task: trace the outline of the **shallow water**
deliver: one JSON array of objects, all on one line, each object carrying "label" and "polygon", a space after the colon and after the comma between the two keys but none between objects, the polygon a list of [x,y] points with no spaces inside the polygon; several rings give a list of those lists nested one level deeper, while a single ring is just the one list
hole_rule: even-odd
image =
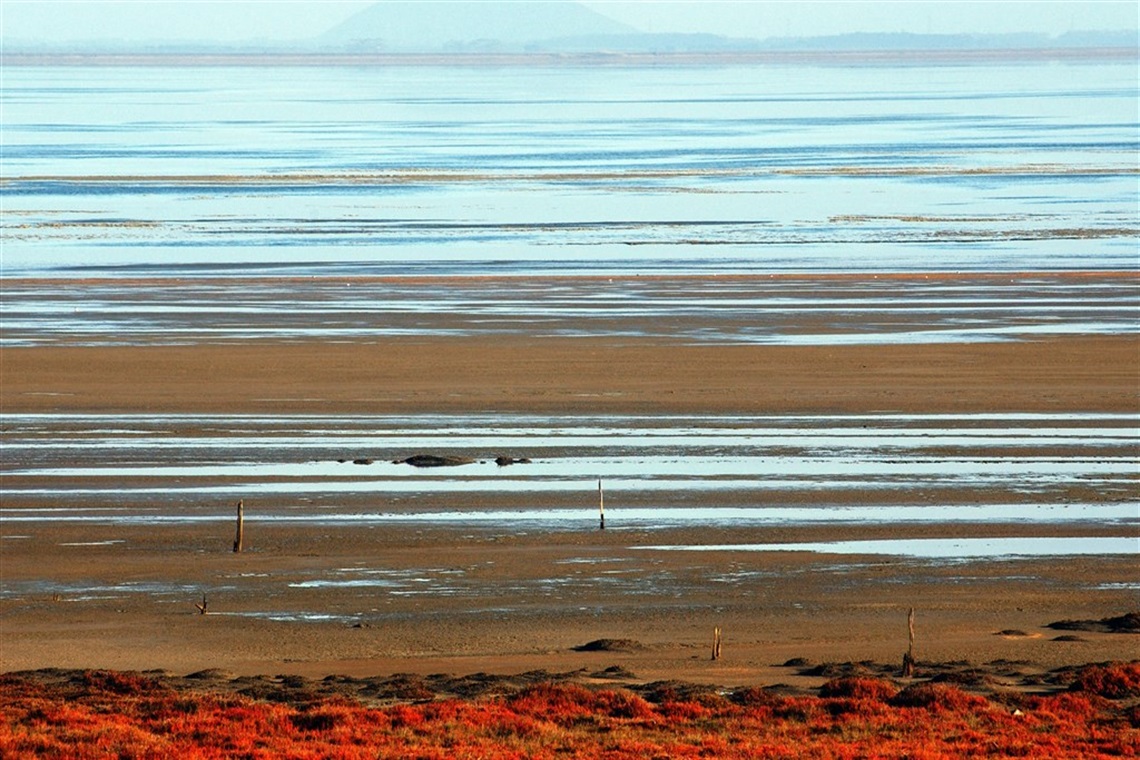
[{"label": "shallow water", "polygon": [[[604,484],[611,526],[637,525],[851,522],[1135,522],[1140,519],[1136,415],[1122,414],[701,416],[697,417],[489,415],[355,416],[295,415],[28,415],[10,415],[0,439],[4,447],[5,521],[13,525],[41,521],[144,523],[231,520],[230,499],[258,496],[260,504],[247,520],[310,523],[533,524],[541,530],[573,527],[595,519],[598,481]],[[476,461],[457,467],[417,468],[394,461],[422,451],[467,456]],[[531,463],[499,467],[493,460],[498,454],[531,458]]]},{"label": "shallow water", "polygon": [[1132,537],[1003,537],[999,538],[951,538],[867,540],[803,543],[693,545],[667,545],[638,547],[650,551],[782,552],[806,552],[831,554],[886,555],[914,557],[928,559],[952,559],[1001,558],[1090,555],[1140,555],[1140,538]]},{"label": "shallow water", "polygon": [[[1033,62],[965,66],[425,67],[194,68],[100,67],[7,67],[0,101],[5,117],[3,278],[50,277],[51,281],[7,283],[0,307],[5,345],[320,339],[357,340],[376,336],[506,334],[643,336],[744,343],[933,342],[1021,339],[1041,334],[1134,332],[1138,293],[1126,283],[1027,282],[1024,278],[970,292],[957,283],[893,283],[836,296],[809,284],[637,283],[636,276],[828,273],[961,273],[1135,271],[1138,228],[1136,87],[1132,62]],[[518,275],[617,277],[519,287]],[[507,281],[412,282],[421,276],[499,276]]]},{"label": "shallow water", "polygon": [[[880,505],[857,507],[829,505],[810,507],[765,506],[753,507],[710,506],[706,507],[679,507],[666,504],[654,507],[610,507],[607,511],[607,530],[645,530],[693,527],[851,525],[1027,523],[1046,525],[1077,523],[1126,526],[1140,524],[1140,502],[1110,504],[1019,504],[884,506]],[[480,510],[424,512],[337,512],[333,510],[307,511],[300,509],[260,512],[245,519],[250,524],[340,525],[369,526],[374,525],[441,526],[495,529],[580,530],[598,525],[597,509],[583,509]],[[129,525],[172,525],[198,523],[233,523],[230,512],[185,514],[132,511],[126,514],[111,510],[58,508],[6,510],[4,521],[11,524],[78,523]],[[118,541],[60,544],[74,546],[97,546],[123,542]],[[27,535],[12,534],[0,539],[29,539]]]},{"label": "shallow water", "polygon": [[416,273],[842,270],[979,269],[1131,268],[1135,227],[1136,75],[1130,63],[1037,63],[965,67],[902,66],[848,69],[824,66],[424,68],[381,67],[235,68],[6,67],[4,97],[9,272],[137,268],[177,272]]},{"label": "shallow water", "polygon": [[665,338],[692,343],[813,344],[965,342],[1024,339],[1045,334],[1108,334],[1135,331],[1140,289],[1119,278],[1054,279],[1017,275],[1004,278],[939,277],[822,283],[796,277],[759,279],[711,278],[698,282],[659,278],[522,280],[447,279],[428,282],[358,277],[276,281],[233,279],[224,280],[114,279],[76,283],[17,281],[5,285],[3,341],[4,345],[182,343],[260,340],[358,340],[382,336],[593,336]]}]

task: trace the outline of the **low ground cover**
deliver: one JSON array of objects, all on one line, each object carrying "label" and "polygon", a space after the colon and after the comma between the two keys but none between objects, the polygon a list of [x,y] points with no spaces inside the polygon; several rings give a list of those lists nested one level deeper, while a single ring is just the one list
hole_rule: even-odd
[{"label": "low ground cover", "polygon": [[624,689],[590,687],[573,683],[536,683],[508,694],[470,699],[424,699],[377,705],[337,696],[285,701],[215,691],[171,688],[163,679],[132,673],[81,670],[47,678],[33,673],[0,675],[0,756],[7,758],[310,758],[538,758],[571,757],[612,758],[761,757],[860,758],[1027,757],[1105,758],[1140,756],[1140,663],[1107,663],[1074,670],[1069,686],[1053,693],[996,692],[983,696],[950,684],[925,681],[904,686],[881,678],[848,677],[827,681],[815,695],[791,695],[760,688],[691,692],[681,688],[659,687],[643,696]]}]

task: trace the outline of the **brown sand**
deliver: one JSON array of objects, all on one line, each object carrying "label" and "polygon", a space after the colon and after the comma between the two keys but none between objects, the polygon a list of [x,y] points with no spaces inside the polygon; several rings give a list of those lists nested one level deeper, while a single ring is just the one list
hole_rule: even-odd
[{"label": "brown sand", "polygon": [[[1023,661],[1040,668],[1140,656],[1140,636],[1082,632],[1080,641],[1059,642],[1045,624],[1063,618],[1100,618],[1137,608],[1134,561],[1112,557],[935,564],[888,558],[801,554],[683,553],[646,550],[647,545],[875,537],[886,528],[749,528],[726,535],[713,527],[649,532],[590,529],[533,534],[502,528],[312,529],[250,522],[248,552],[232,554],[230,524],[202,523],[158,528],[114,525],[3,526],[2,575],[6,583],[49,578],[102,585],[165,582],[178,588],[161,594],[92,592],[87,600],[43,593],[0,601],[0,670],[52,667],[161,668],[183,673],[212,667],[240,673],[359,674],[596,669],[619,664],[643,679],[673,678],[729,684],[793,681],[784,660],[899,662],[906,645],[906,609],[918,608],[918,660]],[[1135,336],[1075,337],[1011,343],[811,347],[705,346],[616,339],[407,339],[352,343],[6,348],[0,351],[4,412],[426,413],[430,412],[688,413],[1066,411],[1136,412],[1140,407],[1140,340]],[[289,581],[358,565],[457,578],[459,593],[388,594],[383,588],[292,589]],[[282,622],[242,614],[273,608],[279,605],[345,616],[328,621]],[[603,637],[635,640],[644,647],[618,652],[576,652],[572,647]],[[1063,533],[1073,527],[954,527],[956,534]],[[724,659],[712,663],[708,651],[714,624],[725,629]],[[605,572],[616,567],[637,581],[615,594]],[[212,590],[207,616],[194,610],[201,589]],[[899,530],[923,536],[940,528],[913,526]],[[709,580],[734,574],[752,579],[731,584]]]},{"label": "brown sand", "polygon": [[1135,336],[1080,336],[1026,342],[858,346],[715,346],[588,338],[401,339],[351,343],[263,343],[240,345],[0,348],[3,409],[8,412],[81,411],[89,412],[338,413],[400,413],[477,411],[575,413],[985,412],[1054,411],[1134,411],[1140,408],[1140,340]]}]

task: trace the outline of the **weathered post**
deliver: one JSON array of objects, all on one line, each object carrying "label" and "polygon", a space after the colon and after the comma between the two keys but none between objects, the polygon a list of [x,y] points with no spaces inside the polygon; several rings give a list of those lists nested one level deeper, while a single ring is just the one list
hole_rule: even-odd
[{"label": "weathered post", "polygon": [[721,628],[715,625],[714,630],[712,652],[711,659],[714,661],[719,660],[721,656],[722,636]]},{"label": "weathered post", "polygon": [[237,505],[236,528],[236,533],[233,548],[233,553],[239,553],[243,550],[244,530],[244,513],[243,500],[239,500]]},{"label": "weathered post", "polygon": [[204,615],[207,614],[207,608],[208,604],[207,597],[205,593],[203,593],[202,599],[201,603],[195,603],[195,606],[198,610],[200,615]]},{"label": "weathered post", "polygon": [[914,651],[915,633],[914,624],[915,608],[910,608],[908,615],[908,634],[909,642],[908,649],[903,658],[902,676],[909,678],[913,677],[915,664]]},{"label": "weathered post", "polygon": [[599,507],[599,530],[605,530],[605,521],[604,504],[603,489],[601,480],[599,478],[598,485]]}]

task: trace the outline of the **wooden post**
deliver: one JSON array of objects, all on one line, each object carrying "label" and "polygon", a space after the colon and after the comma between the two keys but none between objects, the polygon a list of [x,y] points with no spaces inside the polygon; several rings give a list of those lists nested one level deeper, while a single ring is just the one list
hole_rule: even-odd
[{"label": "wooden post", "polygon": [[203,615],[207,614],[207,598],[204,592],[201,603],[196,603],[195,606],[199,611],[199,615]]},{"label": "wooden post", "polygon": [[598,485],[599,507],[599,516],[600,520],[599,525],[599,530],[605,530],[605,525],[604,502],[602,483],[599,478]]},{"label": "wooden post", "polygon": [[915,664],[914,651],[915,634],[914,623],[914,608],[910,608],[908,615],[908,634],[909,642],[908,649],[903,658],[902,676],[908,678],[913,677]]},{"label": "wooden post", "polygon": [[233,548],[233,553],[239,553],[243,550],[244,528],[244,513],[243,500],[239,500],[237,505],[236,532]]},{"label": "wooden post", "polygon": [[714,661],[719,660],[721,656],[722,637],[721,628],[715,625],[714,630],[713,643],[711,659]]}]

